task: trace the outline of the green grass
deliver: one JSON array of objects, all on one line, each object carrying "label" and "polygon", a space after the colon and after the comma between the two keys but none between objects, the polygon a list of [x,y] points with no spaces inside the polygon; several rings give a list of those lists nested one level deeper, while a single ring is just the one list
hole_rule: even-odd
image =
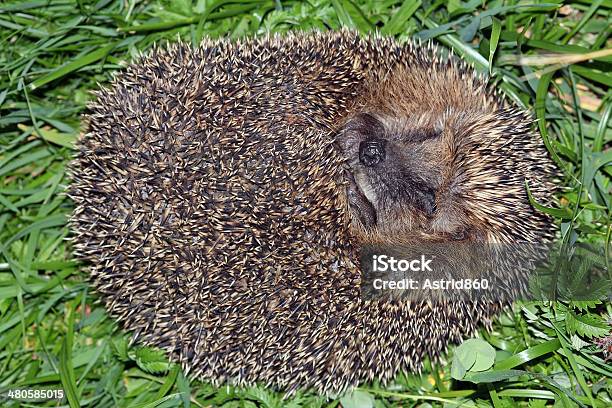
[{"label": "green grass", "polygon": [[[306,393],[283,400],[282,395],[262,387],[246,389],[220,388],[189,379],[156,351],[128,345],[128,338],[106,314],[89,287],[84,269],[72,256],[66,219],[73,205],[63,192],[69,180],[66,170],[74,141],[82,129],[81,116],[99,83],[107,83],[118,69],[155,43],[182,39],[195,45],[204,37],[237,37],[273,31],[352,28],[364,32],[377,31],[403,39],[411,38],[430,39],[453,50],[483,72],[489,72],[497,86],[518,104],[533,111],[537,127],[559,168],[561,189],[555,209],[545,209],[557,218],[560,240],[570,247],[576,242],[590,242],[610,255],[612,166],[611,20],[612,0],[542,1],[376,0],[244,1],[31,0],[0,3],[0,393],[12,388],[63,389],[67,399],[26,403],[22,406],[59,405],[102,407],[125,406],[154,407],[183,406],[263,407],[338,406],[341,402]],[[495,366],[481,373],[468,372],[461,382],[451,378],[453,351],[439,364],[427,362],[421,374],[403,374],[387,386],[367,384],[341,401],[343,407],[432,406],[579,406],[612,407],[612,368],[601,348],[612,346],[607,319],[612,313],[611,304],[574,302],[518,304],[495,321],[492,332],[481,331],[481,338],[494,348]],[[17,400],[0,401],[1,406],[18,406]]]}]

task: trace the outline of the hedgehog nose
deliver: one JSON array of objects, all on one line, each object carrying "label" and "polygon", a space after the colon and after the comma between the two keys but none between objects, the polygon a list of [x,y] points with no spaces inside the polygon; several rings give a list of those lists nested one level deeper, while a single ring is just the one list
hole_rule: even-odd
[{"label": "hedgehog nose", "polygon": [[359,157],[360,161],[364,166],[371,167],[381,162],[385,159],[385,145],[384,141],[380,140],[370,140],[366,141],[362,141],[359,146]]}]

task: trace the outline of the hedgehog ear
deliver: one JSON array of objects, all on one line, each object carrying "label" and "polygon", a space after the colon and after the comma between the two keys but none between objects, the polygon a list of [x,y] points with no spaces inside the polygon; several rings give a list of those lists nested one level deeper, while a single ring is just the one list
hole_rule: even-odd
[{"label": "hedgehog ear", "polygon": [[338,134],[337,140],[342,150],[346,153],[350,152],[358,148],[360,142],[370,137],[377,136],[381,136],[384,132],[384,124],[372,114],[365,112],[360,112],[348,118],[344,125]]},{"label": "hedgehog ear", "polygon": [[346,123],[344,127],[344,131],[355,132],[364,135],[373,135],[371,134],[379,135],[384,132],[384,127],[382,122],[370,113],[362,112],[350,118]]}]

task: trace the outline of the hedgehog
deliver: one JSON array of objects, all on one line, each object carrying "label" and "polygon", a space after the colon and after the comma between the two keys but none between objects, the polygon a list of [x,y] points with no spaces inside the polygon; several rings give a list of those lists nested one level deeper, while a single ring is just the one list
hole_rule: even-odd
[{"label": "hedgehog", "polygon": [[264,385],[291,393],[303,388],[334,396],[371,379],[386,383],[401,371],[419,371],[425,357],[438,358],[450,343],[457,343],[481,326],[490,327],[492,317],[503,309],[506,302],[498,299],[451,300],[447,299],[363,298],[360,288],[363,278],[360,255],[365,246],[384,245],[544,242],[553,239],[554,223],[531,206],[525,184],[539,202],[550,202],[554,169],[540,138],[532,131],[530,115],[505,99],[469,65],[431,45],[342,31],[274,35],[238,40],[206,40],[196,47],[181,43],[156,48],[118,73],[109,86],[98,90],[86,116],[87,130],[78,142],[69,194],[76,206],[70,221],[76,255],[88,265],[91,281],[105,307],[139,343],[162,348],[192,376],[215,384]]}]

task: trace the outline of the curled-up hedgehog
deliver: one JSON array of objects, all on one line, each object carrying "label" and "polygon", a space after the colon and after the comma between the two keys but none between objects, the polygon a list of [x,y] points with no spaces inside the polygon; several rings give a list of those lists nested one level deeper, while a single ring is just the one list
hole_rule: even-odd
[{"label": "curled-up hedgehog", "polygon": [[525,187],[527,181],[536,200],[549,202],[553,169],[541,140],[532,132],[530,117],[497,94],[482,77],[453,56],[443,57],[432,47],[375,37],[363,38],[349,31],[268,37],[234,42],[227,40],[206,41],[194,49],[184,43],[153,51],[118,74],[110,86],[99,91],[88,116],[88,131],[78,143],[70,194],[77,205],[71,220],[77,254],[89,265],[92,282],[105,306],[139,342],[163,348],[193,376],[219,384],[266,384],[289,392],[308,387],[323,393],[337,393],[368,380],[389,381],[399,370],[417,371],[426,355],[437,357],[450,342],[457,342],[502,309],[502,302],[491,300],[451,302],[387,298],[365,299],[360,295],[360,248],[370,245],[394,244],[547,241],[554,234],[551,220],[531,207]]}]

